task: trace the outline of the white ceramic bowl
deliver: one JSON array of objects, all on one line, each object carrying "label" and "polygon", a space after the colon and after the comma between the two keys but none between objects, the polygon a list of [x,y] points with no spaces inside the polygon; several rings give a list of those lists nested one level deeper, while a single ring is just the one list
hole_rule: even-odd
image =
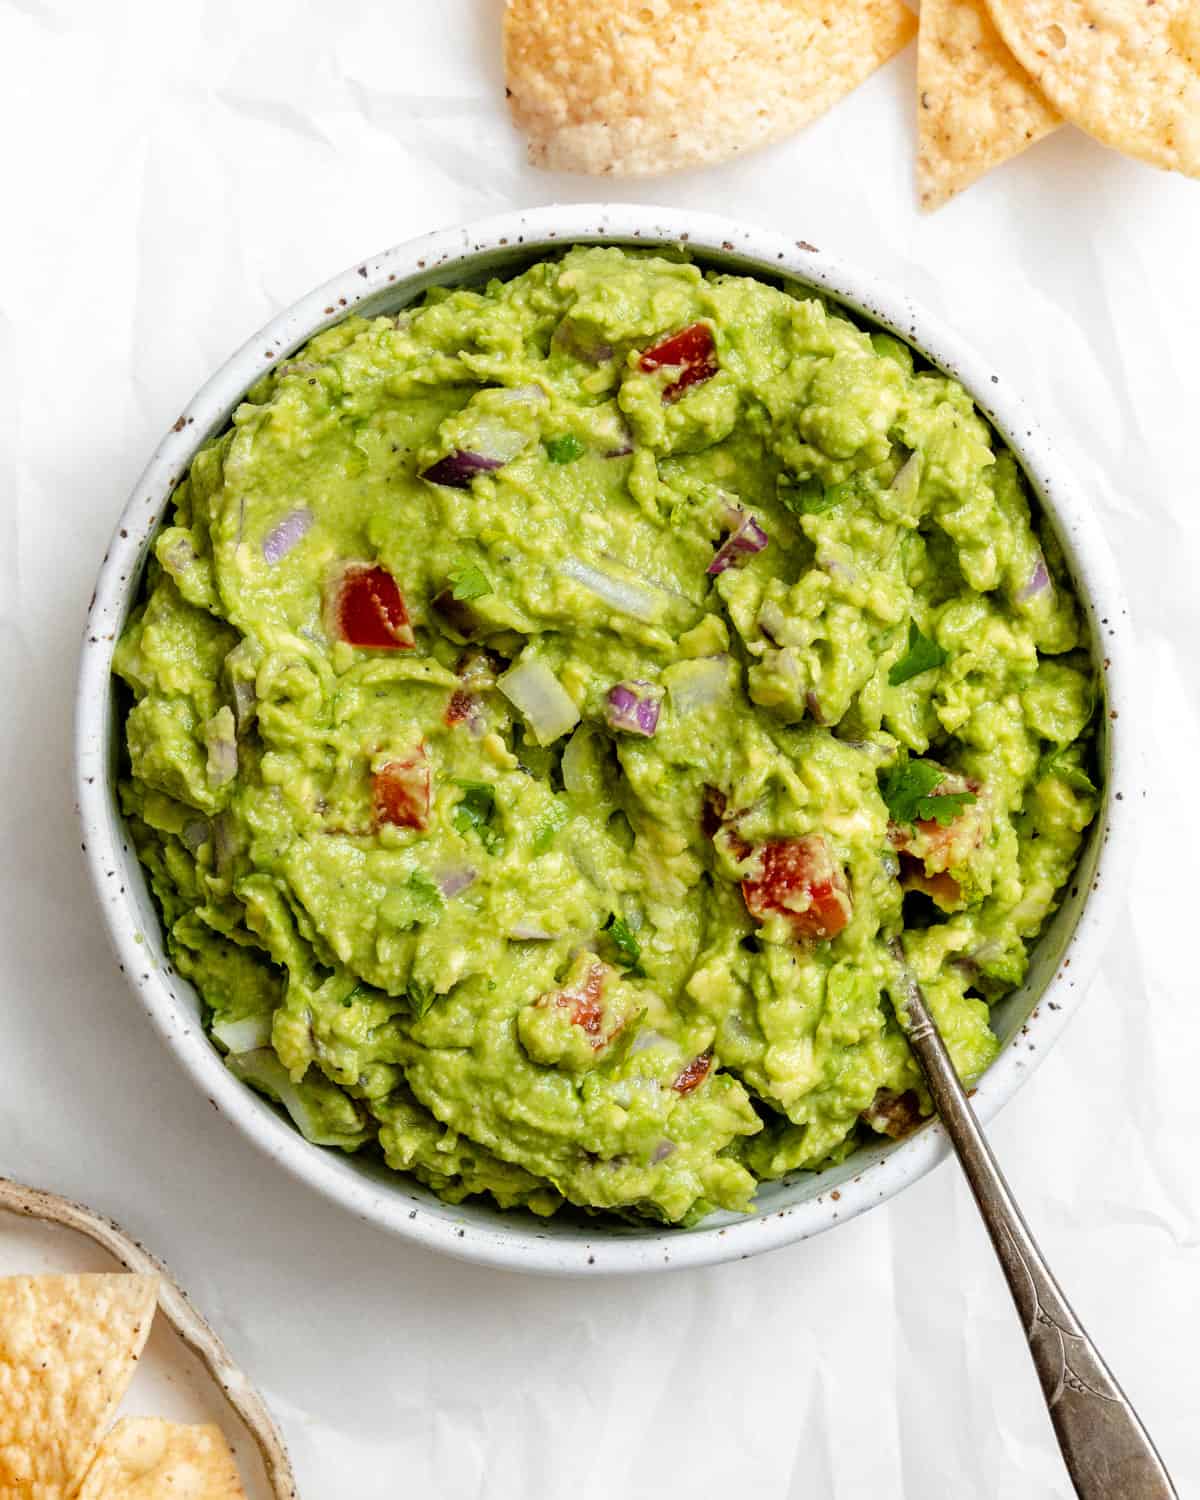
[{"label": "white ceramic bowl", "polygon": [[308,1144],[280,1114],[230,1074],[202,1028],[197,995],[172,969],[146,880],[125,835],[113,790],[119,731],[110,671],[114,644],[136,597],[152,537],[164,517],[173,488],[206,438],[222,430],[246,390],[267,370],[349,312],[375,314],[397,310],[429,287],[503,274],[573,243],[686,244],[704,264],[753,274],[793,276],[911,343],[938,367],[960,379],[1015,452],[1057,531],[1087,616],[1093,651],[1104,664],[1104,802],[1064,901],[1036,949],[1027,982],[993,1011],[1003,1050],[975,1091],[975,1109],[985,1120],[1012,1096],[1037,1065],[1081,1000],[1113,915],[1131,819],[1133,765],[1126,705],[1131,674],[1129,623],[1110,553],[1088,506],[1023,404],[982,358],[905,295],[808,244],[701,213],[636,206],[571,205],[512,214],[426,236],[353,266],[273,320],[238,351],[199,392],[164,438],[132,494],[104,560],[87,624],[78,688],[77,772],[84,841],[98,897],[120,962],[153,1023],[192,1079],[257,1145],[287,1169],[362,1217],[429,1247],[499,1267],[557,1273],[621,1272],[692,1266],[740,1258],[813,1235],[880,1203],[931,1169],[949,1150],[940,1125],[933,1121],[902,1142],[867,1146],[838,1167],[762,1186],[753,1215],[715,1214],[690,1231],[505,1215],[481,1202],[450,1207],[414,1182],[372,1164]]}]

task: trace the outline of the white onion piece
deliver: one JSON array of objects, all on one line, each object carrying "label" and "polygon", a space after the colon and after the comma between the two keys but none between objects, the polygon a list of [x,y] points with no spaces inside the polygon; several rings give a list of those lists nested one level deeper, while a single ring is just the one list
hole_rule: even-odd
[{"label": "white onion piece", "polygon": [[198,819],[187,824],[183,829],[180,835],[181,840],[190,853],[195,855],[203,844],[210,840],[210,825],[206,820]]},{"label": "white onion piece", "polygon": [[564,787],[568,794],[577,798],[585,796],[590,784],[590,773],[593,763],[590,731],[584,726],[574,733],[563,751],[561,766]]},{"label": "white onion piece", "polygon": [[477,877],[477,871],[470,867],[452,867],[439,872],[435,878],[443,897],[448,900],[459,894],[471,885]]},{"label": "white onion piece", "polygon": [[209,785],[214,788],[225,786],[236,777],[238,769],[238,756],[236,740],[236,726],[232,709],[225,705],[205,725],[205,740],[207,751],[206,775]]},{"label": "white onion piece", "polygon": [[308,532],[312,525],[314,517],[311,511],[304,506],[292,511],[269,532],[262,545],[263,555],[268,565],[274,566],[286,556]]},{"label": "white onion piece", "polygon": [[226,1060],[230,1070],[242,1081],[256,1085],[282,1104],[298,1129],[307,1140],[316,1145],[339,1146],[359,1143],[363,1132],[345,1132],[323,1129],[313,1109],[298,1087],[293,1083],[287,1070],[271,1048],[265,1047],[242,1054],[232,1055]]},{"label": "white onion piece", "polygon": [[270,1045],[272,1033],[272,1017],[268,1014],[261,1014],[237,1020],[216,1020],[212,1026],[212,1035],[232,1054],[237,1055],[247,1053]]},{"label": "white onion piece", "polygon": [[516,387],[495,389],[491,394],[491,399],[496,403],[504,405],[521,405],[540,406],[548,401],[548,395],[541,386],[532,383]]},{"label": "white onion piece", "polygon": [[527,659],[522,658],[496,681],[498,688],[527,720],[539,744],[546,745],[561,737],[579,722],[580,714],[574,702],[546,663],[535,658]]},{"label": "white onion piece", "polygon": [[728,694],[730,687],[729,667],[730,659],[726,654],[713,657],[679,663],[669,669],[668,689],[676,716],[682,718],[712,706]]},{"label": "white onion piece", "polygon": [[520,924],[510,929],[509,938],[515,941],[553,941],[555,936],[544,928],[531,924]]},{"label": "white onion piece", "polygon": [[920,485],[922,464],[920,454],[914,451],[900,468],[892,482],[890,489],[897,501],[907,509],[916,498]]},{"label": "white onion piece", "polygon": [[647,623],[654,623],[660,619],[669,601],[666,591],[651,584],[638,583],[617,577],[572,557],[565,560],[560,566],[561,572],[596,595],[618,612]]}]

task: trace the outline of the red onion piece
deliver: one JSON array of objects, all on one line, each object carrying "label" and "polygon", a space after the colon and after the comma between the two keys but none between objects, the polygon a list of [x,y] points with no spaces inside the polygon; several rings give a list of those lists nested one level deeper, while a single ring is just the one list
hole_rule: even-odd
[{"label": "red onion piece", "polygon": [[664,1137],[655,1148],[651,1158],[652,1164],[659,1164],[673,1154],[676,1149],[676,1144],[669,1139]]},{"label": "red onion piece", "polygon": [[740,566],[747,556],[755,554],[765,549],[769,543],[768,535],[753,515],[743,513],[734,530],[730,533],[716,553],[706,571],[710,575],[718,575],[731,566]]},{"label": "red onion piece", "polygon": [[479,474],[495,471],[503,466],[504,460],[479,453],[465,450],[457,450],[421,472],[419,477],[432,483],[448,487],[467,488],[474,477]]},{"label": "red onion piece", "polygon": [[1052,584],[1044,558],[1039,554],[1038,559],[1028,581],[1019,591],[1017,595],[1017,602],[1024,603],[1029,601],[1044,592]]},{"label": "red onion piece", "polygon": [[273,566],[286,556],[307,533],[313,524],[313,513],[308,509],[303,507],[292,511],[269,532],[262,545],[263,554],[267,563]]},{"label": "red onion piece", "polygon": [[656,734],[661,709],[662,691],[651,683],[640,680],[618,682],[608,692],[604,712],[606,721],[610,728],[648,738]]}]

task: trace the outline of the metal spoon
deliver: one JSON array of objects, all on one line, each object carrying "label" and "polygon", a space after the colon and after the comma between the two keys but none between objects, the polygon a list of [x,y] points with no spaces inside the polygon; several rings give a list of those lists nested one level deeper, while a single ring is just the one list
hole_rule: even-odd
[{"label": "metal spoon", "polygon": [[895,1010],[924,1074],[932,1099],[965,1173],[993,1243],[1021,1319],[1066,1466],[1080,1500],[1178,1500],[1177,1491],[1141,1421],[1075,1315],[1044,1260],[1020,1212],[965,1094],[916,978],[897,951],[903,995]]}]

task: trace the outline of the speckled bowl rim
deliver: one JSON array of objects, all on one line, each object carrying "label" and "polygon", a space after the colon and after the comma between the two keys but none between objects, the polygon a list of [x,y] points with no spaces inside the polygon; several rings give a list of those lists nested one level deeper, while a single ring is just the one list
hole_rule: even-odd
[{"label": "speckled bowl rim", "polygon": [[744,1217],[720,1215],[689,1231],[548,1224],[474,1204],[452,1207],[398,1175],[361,1170],[341,1155],[312,1146],[227,1070],[199,1023],[194,992],[172,972],[159,929],[143,920],[149,905],[142,873],[126,840],[112,790],[114,720],[110,673],[113,650],[170,494],[203,441],[224,426],[234,405],[261,375],[317,333],[358,308],[400,305],[427,285],[474,279],[505,257],[553,252],[573,243],[681,243],[736,270],[795,277],[904,338],[965,385],[1014,450],[1064,543],[1104,667],[1107,719],[1105,804],[1089,844],[1095,862],[1087,894],[1072,893],[1083,906],[1043,988],[1026,996],[1030,1010],[974,1092],[975,1111],[986,1121],[1017,1092],[1075,1012],[1103,950],[1127,870],[1137,763],[1130,739],[1133,644],[1119,578],[1104,535],[1072,478],[1020,399],[978,354],[906,294],[802,240],[752,228],[703,212],[635,205],[563,205],[510,213],[424,236],[354,265],[274,319],[242,347],[200,390],[165,436],[133,491],[105,556],[88,616],[78,682],[76,737],[77,791],[87,862],[119,963],[164,1041],[199,1088],[272,1159],[364,1220],[438,1251],[499,1268],[562,1274],[593,1274],[697,1266],[738,1259],[804,1239],[881,1203],[928,1172],[949,1150],[941,1125],[934,1120],[902,1142],[857,1156],[839,1170],[771,1186],[771,1206]]}]

